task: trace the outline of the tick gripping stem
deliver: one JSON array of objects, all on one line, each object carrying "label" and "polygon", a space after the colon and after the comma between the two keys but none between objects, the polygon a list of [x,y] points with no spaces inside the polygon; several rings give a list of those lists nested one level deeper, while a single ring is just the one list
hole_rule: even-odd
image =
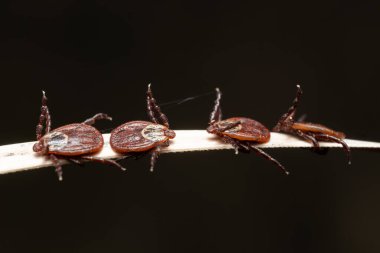
[{"label": "tick gripping stem", "polygon": [[[93,157],[93,155],[101,151],[104,144],[103,136],[97,129],[91,126],[97,120],[101,119],[112,120],[107,114],[99,113],[81,123],[76,123],[63,126],[53,130],[51,130],[51,118],[47,103],[47,98],[43,90],[41,112],[38,124],[36,128],[37,143],[34,144],[33,151],[45,156],[53,162],[59,180],[63,181],[63,173],[61,164],[59,159],[64,159],[77,164],[81,164],[85,161],[89,161],[98,162],[115,166],[125,171],[123,167],[113,160]],[[45,127],[45,133],[42,132]]]}]

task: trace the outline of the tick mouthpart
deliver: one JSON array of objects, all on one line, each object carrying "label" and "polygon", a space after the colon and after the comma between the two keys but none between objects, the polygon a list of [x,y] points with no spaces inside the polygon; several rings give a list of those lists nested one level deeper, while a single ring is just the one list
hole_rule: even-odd
[{"label": "tick mouthpart", "polygon": [[33,151],[36,152],[41,152],[43,150],[43,146],[41,142],[38,142],[34,144],[33,147]]},{"label": "tick mouthpart", "polygon": [[213,123],[212,125],[211,123],[211,125],[207,127],[206,131],[209,133],[213,133],[212,134],[216,133],[216,128]]},{"label": "tick mouthpart", "polygon": [[170,129],[166,129],[165,131],[164,129],[164,135],[171,139],[175,138],[176,135],[174,131]]}]

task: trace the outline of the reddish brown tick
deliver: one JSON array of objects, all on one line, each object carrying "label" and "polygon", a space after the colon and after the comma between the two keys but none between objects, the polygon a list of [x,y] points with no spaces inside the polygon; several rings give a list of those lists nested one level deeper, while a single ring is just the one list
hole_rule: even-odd
[{"label": "reddish brown tick", "polygon": [[287,174],[290,173],[285,169],[283,165],[259,148],[254,146],[254,144],[259,143],[267,143],[270,139],[270,131],[263,125],[259,122],[249,118],[239,117],[235,117],[224,120],[222,120],[222,115],[220,102],[221,98],[221,94],[220,89],[216,88],[217,97],[214,108],[210,116],[209,126],[206,130],[210,133],[215,134],[222,138],[225,142],[231,144],[235,148],[236,154],[240,150],[244,152],[248,152],[253,151],[271,161]]},{"label": "reddish brown tick", "polygon": [[343,139],[345,138],[345,133],[335,131],[324,126],[320,124],[308,123],[302,121],[295,121],[294,118],[302,93],[300,85],[297,85],[297,93],[295,98],[292,104],[286,113],[282,115],[282,116],[276,125],[273,129],[274,132],[282,132],[291,134],[303,139],[313,144],[316,151],[320,150],[319,141],[333,142],[340,143],[343,147],[347,154],[349,164],[351,163],[350,152],[350,148]]},{"label": "reddish brown tick", "polygon": [[[124,168],[114,161],[105,159],[97,158],[89,155],[99,152],[102,149],[104,142],[102,134],[98,130],[91,126],[97,119],[103,119],[112,120],[112,118],[105,114],[99,113],[81,123],[75,123],[63,126],[53,130],[51,130],[51,119],[48,107],[47,106],[47,98],[43,91],[41,111],[39,122],[36,128],[37,142],[33,147],[33,151],[49,157],[53,161],[59,180],[63,180],[62,173],[62,168],[59,162],[58,158],[65,159],[75,163],[80,164],[84,161],[92,161],[99,162],[116,166],[123,170],[126,170]],[[44,128],[43,123],[45,123],[45,135],[42,134]]]},{"label": "reddish brown tick", "polygon": [[112,149],[119,153],[135,153],[152,151],[150,169],[152,172],[160,151],[161,147],[168,146],[169,144],[169,139],[175,138],[175,132],[169,129],[169,123],[167,118],[161,111],[154,98],[149,83],[147,93],[147,110],[151,122],[147,121],[133,121],[125,123],[116,128],[111,132],[110,143]]}]

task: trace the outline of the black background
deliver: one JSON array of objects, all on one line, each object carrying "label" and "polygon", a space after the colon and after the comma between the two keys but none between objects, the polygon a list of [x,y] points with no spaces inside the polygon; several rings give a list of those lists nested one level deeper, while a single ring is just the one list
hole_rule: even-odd
[{"label": "black background", "polygon": [[[1,39],[0,44],[1,122],[0,145],[33,140],[40,109],[41,89],[46,90],[54,127],[83,120],[98,112],[106,112],[113,116],[114,122],[99,122],[98,129],[110,129],[129,120],[146,119],[145,94],[147,83],[152,82],[157,101],[164,102],[212,91],[218,85],[223,92],[224,117],[249,116],[271,128],[293,100],[296,82],[302,84],[304,95],[299,113],[307,113],[308,119],[343,131],[351,138],[380,141],[378,61],[380,57],[378,7],[363,2],[351,5],[343,1],[330,1],[326,4],[284,1],[280,3],[266,2],[243,4],[230,1],[49,1],[14,0],[0,2]],[[83,168],[71,165],[64,166],[64,182],[58,182],[53,168],[0,176],[0,250],[26,252],[264,252],[379,252],[380,204],[380,158],[378,153],[353,151],[353,164],[348,167],[343,150],[331,150],[325,157],[306,150],[267,150],[291,171],[291,176],[285,176],[270,163],[254,155],[236,155],[231,151],[207,152],[162,155],[153,174],[149,172],[147,158],[127,163],[128,173],[102,165],[88,164]],[[207,96],[178,106],[162,108],[169,118],[173,129],[202,129],[206,127],[215,96]]]}]

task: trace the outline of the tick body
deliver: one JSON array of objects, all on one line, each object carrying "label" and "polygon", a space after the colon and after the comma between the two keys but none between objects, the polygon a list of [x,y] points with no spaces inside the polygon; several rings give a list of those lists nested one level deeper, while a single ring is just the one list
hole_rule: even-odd
[{"label": "tick body", "polygon": [[[103,136],[98,130],[91,126],[97,119],[102,119],[113,120],[107,114],[100,113],[88,119],[82,123],[75,123],[63,126],[53,130],[50,130],[51,124],[51,119],[48,107],[47,106],[47,99],[43,91],[41,113],[39,123],[36,129],[37,140],[32,149],[39,154],[48,156],[54,163],[59,180],[63,180],[62,173],[62,168],[58,160],[60,158],[81,164],[84,160],[99,162],[114,165],[124,170],[125,169],[114,161],[92,157],[91,155],[101,151],[104,143]],[[44,122],[45,124],[45,135],[42,134]]]},{"label": "tick body", "polygon": [[110,143],[112,148],[117,152],[142,152],[147,151],[159,145],[165,144],[169,139],[175,137],[174,131],[170,130],[165,126],[158,124],[146,121],[132,121],[124,124],[118,127],[112,131],[111,136]]},{"label": "tick body", "polygon": [[345,134],[331,129],[323,125],[319,124],[311,123],[300,121],[295,121],[294,119],[299,102],[302,95],[302,91],[300,85],[297,85],[297,92],[296,97],[287,112],[284,114],[282,116],[276,125],[273,129],[274,132],[282,132],[294,135],[300,138],[313,144],[316,151],[319,151],[320,148],[319,141],[332,142],[338,143],[342,145],[347,154],[348,163],[351,164],[351,153],[349,147],[343,139],[345,138]]},{"label": "tick body", "polygon": [[244,152],[248,152],[253,151],[269,160],[274,163],[283,171],[287,174],[290,173],[285,169],[283,165],[262,150],[254,146],[254,144],[261,143],[267,143],[270,139],[270,132],[264,125],[257,121],[249,118],[241,117],[235,117],[224,120],[222,120],[222,114],[220,102],[221,98],[221,94],[220,89],[216,88],[217,98],[215,102],[214,109],[211,114],[210,117],[209,127],[207,129],[208,132],[217,135],[221,138],[227,143],[231,144],[235,148],[236,154],[240,150]]},{"label": "tick body", "polygon": [[83,124],[78,123],[74,123],[60,127],[54,130],[43,136],[40,140],[35,146],[37,151],[39,146],[43,146],[48,147],[49,154],[53,154],[67,156],[77,156],[99,152],[102,148],[104,143],[103,138],[101,134],[98,130],[91,126]]},{"label": "tick body", "polygon": [[160,152],[161,147],[169,146],[169,139],[175,138],[175,132],[169,129],[169,123],[167,118],[161,111],[154,98],[149,83],[147,94],[147,109],[151,122],[147,121],[131,121],[117,127],[111,132],[110,145],[115,152],[121,153],[152,152],[150,169],[152,172]]},{"label": "tick body", "polygon": [[228,119],[219,121],[212,124],[207,128],[208,132],[217,132],[216,129],[222,129],[231,125],[236,124],[236,126],[232,128],[226,130],[222,132],[222,136],[227,136],[234,139],[244,141],[250,141],[254,142],[263,143],[270,141],[270,131],[263,125],[259,122],[249,118],[241,117],[234,117]]}]

